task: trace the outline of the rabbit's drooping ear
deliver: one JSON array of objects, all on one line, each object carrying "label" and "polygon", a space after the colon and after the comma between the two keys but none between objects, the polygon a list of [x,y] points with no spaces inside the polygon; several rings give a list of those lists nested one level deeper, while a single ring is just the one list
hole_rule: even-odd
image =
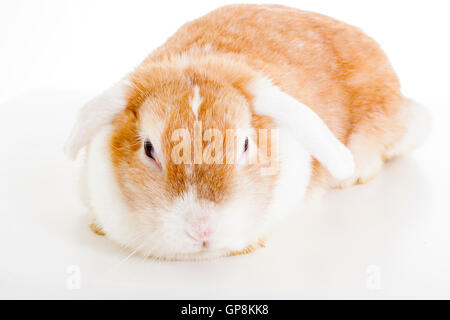
[{"label": "rabbit's drooping ear", "polygon": [[309,108],[291,96],[282,91],[269,80],[264,78],[260,78],[252,81],[247,88],[253,96],[253,104],[256,113],[264,114],[272,117],[281,125],[288,127],[307,151],[329,170],[332,176],[339,180],[345,179],[351,177],[354,171],[354,160],[351,151],[337,139],[320,117]]},{"label": "rabbit's drooping ear", "polygon": [[111,87],[98,96],[89,101],[79,112],[76,121],[69,137],[64,147],[64,151],[69,158],[74,159],[76,158],[79,151],[88,144],[100,128],[105,125],[111,123],[115,115],[126,107],[126,92],[128,87],[128,83],[126,80],[122,80]]}]

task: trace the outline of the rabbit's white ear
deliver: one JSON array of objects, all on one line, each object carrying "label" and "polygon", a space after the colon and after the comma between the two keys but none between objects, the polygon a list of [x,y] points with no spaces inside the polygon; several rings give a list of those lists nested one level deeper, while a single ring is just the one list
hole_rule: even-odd
[{"label": "rabbit's white ear", "polygon": [[79,151],[88,144],[100,128],[105,125],[111,123],[115,115],[126,107],[127,103],[126,98],[126,90],[128,86],[128,82],[126,80],[122,80],[111,87],[98,96],[87,102],[83,108],[78,113],[76,121],[69,137],[65,144],[64,151],[68,157],[74,160],[77,156]]},{"label": "rabbit's white ear", "polygon": [[256,113],[264,114],[273,118],[276,122],[289,128],[306,150],[328,169],[332,176],[339,180],[345,179],[351,177],[354,171],[354,160],[351,151],[343,144],[339,141],[317,114],[308,107],[289,95],[282,91],[269,80],[265,78],[260,78],[252,81],[247,88],[253,96],[253,105]]}]

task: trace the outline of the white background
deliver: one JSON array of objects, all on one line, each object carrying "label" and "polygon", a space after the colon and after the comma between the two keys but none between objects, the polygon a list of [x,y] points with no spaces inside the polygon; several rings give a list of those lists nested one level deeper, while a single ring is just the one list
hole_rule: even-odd
[{"label": "white background", "polygon": [[[222,259],[210,262],[157,262],[134,256],[127,259],[127,252],[88,231],[86,212],[77,197],[74,184],[76,165],[65,159],[61,150],[77,110],[85,101],[127,73],[186,21],[194,19],[227,2],[223,1],[2,1],[0,8],[0,298],[53,298],[450,298],[450,234],[449,175],[450,99],[449,86],[450,58],[448,4],[444,1],[336,1],[330,0],[278,1],[284,4],[329,15],[360,27],[383,46],[401,80],[404,94],[418,100],[428,107],[433,117],[433,131],[426,144],[413,155],[389,163],[381,175],[369,184],[342,191],[330,191],[323,200],[323,207],[315,211],[300,213],[274,234],[267,247],[251,255]],[[77,278],[82,286],[77,289]]]}]

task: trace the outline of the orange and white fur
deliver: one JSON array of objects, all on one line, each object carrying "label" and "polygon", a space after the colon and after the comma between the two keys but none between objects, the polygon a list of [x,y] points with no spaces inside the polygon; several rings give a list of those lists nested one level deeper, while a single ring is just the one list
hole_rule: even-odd
[{"label": "orange and white fur", "polygon": [[[92,213],[93,229],[135,252],[151,257],[169,259],[202,259],[249,252],[262,245],[265,236],[276,223],[291,213],[300,211],[305,200],[333,186],[345,187],[358,183],[365,183],[379,173],[385,160],[410,150],[421,142],[426,130],[425,116],[420,106],[401,95],[399,82],[387,58],[376,42],[356,28],[326,16],[277,5],[234,5],[220,8],[181,27],[165,44],[154,51],[134,71],[82,108],[65,150],[74,159],[81,149],[86,147],[87,155],[81,181],[84,201]],[[204,163],[174,163],[171,156],[174,147],[173,132],[179,128],[186,128],[192,135],[198,122],[202,124],[202,134],[211,127],[218,130],[239,129],[238,141],[242,147],[236,164]],[[248,157],[258,152],[261,142],[257,135],[259,129],[277,129],[278,135],[276,152],[280,163],[273,174],[263,174],[263,164],[249,162]],[[201,148],[206,148],[208,141],[205,137]]]}]

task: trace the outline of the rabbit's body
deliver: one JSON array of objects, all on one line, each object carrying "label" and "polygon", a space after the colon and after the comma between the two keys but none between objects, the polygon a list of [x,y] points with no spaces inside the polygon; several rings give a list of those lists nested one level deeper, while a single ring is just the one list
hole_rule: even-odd
[{"label": "rabbit's body", "polygon": [[[399,81],[388,59],[377,43],[357,28],[323,15],[277,5],[238,5],[221,8],[201,18],[186,24],[161,47],[148,57],[141,66],[178,54],[194,54],[198,51],[205,52],[209,55],[227,55],[226,59],[243,61],[249,66],[269,77],[282,90],[311,108],[318,114],[336,136],[349,147],[355,156],[356,164],[355,174],[349,179],[339,182],[341,186],[348,186],[358,182],[362,183],[375,176],[381,168],[383,160],[391,158],[395,153],[396,146],[406,133],[410,114],[408,105],[401,93]],[[314,174],[313,185],[319,182],[329,184],[326,173],[316,161]]]},{"label": "rabbit's body", "polygon": [[[143,253],[169,258],[209,257],[250,250],[284,213],[295,210],[307,192],[316,192],[332,185],[346,186],[364,182],[376,175],[381,168],[383,161],[409,149],[420,140],[419,134],[410,134],[424,127],[417,107],[402,96],[398,79],[385,55],[375,42],[356,28],[322,15],[280,6],[235,5],[221,8],[180,28],[165,44],[156,50],[121,84],[108,91],[83,111],[79,120],[101,114],[89,127],[75,130],[68,148],[73,154],[95,137],[89,148],[86,175],[89,202],[101,228],[113,239]],[[244,157],[248,148],[259,150],[261,142],[254,134],[260,129],[280,129],[279,149],[280,167],[271,175],[260,175],[261,165],[194,164],[185,166],[173,163],[173,132],[183,126],[194,134],[196,121],[202,123],[204,128],[246,128]],[[149,138],[157,155],[150,166],[142,157],[142,142]],[[146,232],[152,235],[152,239],[133,239]],[[195,228],[203,236],[191,235]],[[100,127],[105,127],[101,134],[96,133]],[[204,248],[197,248],[199,241]]]}]

